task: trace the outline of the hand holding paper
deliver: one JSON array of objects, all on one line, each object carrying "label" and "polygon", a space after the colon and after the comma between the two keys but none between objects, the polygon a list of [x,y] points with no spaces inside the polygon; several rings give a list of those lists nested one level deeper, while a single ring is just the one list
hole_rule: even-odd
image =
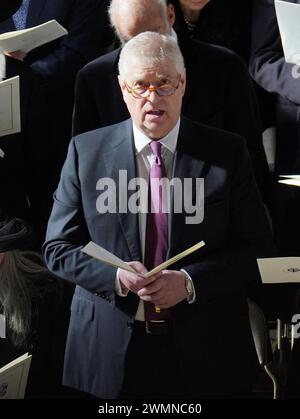
[{"label": "hand holding paper", "polygon": [[[116,256],[109,252],[107,250],[93,242],[89,242],[82,250],[86,254],[102,262],[127,271],[132,273],[136,273],[134,269],[132,268],[126,263]],[[139,274],[145,278],[147,278],[163,270],[168,268],[167,267],[173,264],[204,246],[205,244],[203,240],[195,245],[189,248],[177,255],[159,265],[150,271],[143,275]]]},{"label": "hand holding paper", "polygon": [[38,47],[54,40],[68,33],[68,31],[64,28],[55,20],[51,20],[42,24],[31,28],[15,31],[4,33],[0,35],[0,53],[3,52],[21,51],[27,53],[34,49]]},{"label": "hand holding paper", "polygon": [[16,50],[18,51],[6,52],[5,51],[5,55],[6,55],[20,61],[24,61],[25,57],[26,59],[27,53],[22,51]]}]

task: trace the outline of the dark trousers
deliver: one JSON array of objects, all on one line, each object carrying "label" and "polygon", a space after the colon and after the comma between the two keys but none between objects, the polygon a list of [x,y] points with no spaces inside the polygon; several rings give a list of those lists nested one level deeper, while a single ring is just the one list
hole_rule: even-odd
[{"label": "dark trousers", "polygon": [[[215,362],[214,353],[206,364],[201,367],[191,359],[181,359],[182,355],[176,352],[176,344],[171,328],[169,334],[156,336],[146,333],[141,321],[138,327],[134,328],[132,336],[127,352],[123,388],[118,398],[131,399],[188,399],[211,398],[251,398],[252,382],[248,377],[234,373],[234,369],[245,370],[245,366],[237,365],[232,365],[232,378],[229,374],[221,375],[222,380],[215,380],[211,376],[212,367]],[[223,361],[226,366],[225,370],[228,371],[226,356]],[[252,358],[247,360],[247,364],[254,364]],[[196,376],[193,371],[197,371]]]},{"label": "dark trousers", "polygon": [[146,333],[142,322],[138,322],[139,326],[135,326],[127,352],[124,381],[122,390],[119,397],[129,399],[146,399],[157,398],[161,399],[174,398],[178,399],[186,396],[184,393],[184,381],[179,367],[179,363],[174,350],[174,345],[172,332],[165,335],[153,335]]}]

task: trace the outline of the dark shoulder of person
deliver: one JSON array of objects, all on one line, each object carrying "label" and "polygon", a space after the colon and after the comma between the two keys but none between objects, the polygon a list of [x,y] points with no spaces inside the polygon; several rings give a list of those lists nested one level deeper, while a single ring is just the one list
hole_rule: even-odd
[{"label": "dark shoulder of person", "polygon": [[199,19],[194,30],[189,32],[182,13],[178,0],[172,0],[176,14],[176,19],[174,27],[176,32],[182,36],[189,36],[200,41],[222,46],[232,50],[243,58],[248,63],[250,51],[251,22],[252,6],[250,0],[245,0],[241,2],[237,0],[228,0],[225,2],[222,0],[213,0],[207,4],[201,12]]}]

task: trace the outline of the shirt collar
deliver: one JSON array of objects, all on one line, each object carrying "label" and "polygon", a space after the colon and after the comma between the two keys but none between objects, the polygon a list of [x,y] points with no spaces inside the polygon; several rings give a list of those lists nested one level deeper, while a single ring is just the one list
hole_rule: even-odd
[{"label": "shirt collar", "polygon": [[[160,143],[172,153],[174,154],[176,150],[177,143],[180,124],[180,117],[174,127],[166,136],[159,140]],[[136,152],[139,153],[153,140],[150,139],[133,124],[133,133]]]}]

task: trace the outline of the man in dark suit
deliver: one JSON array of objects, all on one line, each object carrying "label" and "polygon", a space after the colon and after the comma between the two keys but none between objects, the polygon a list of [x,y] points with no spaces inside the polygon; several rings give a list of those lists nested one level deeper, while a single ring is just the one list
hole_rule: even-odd
[{"label": "man in dark suit", "polygon": [[[246,138],[257,182],[266,202],[268,191],[268,170],[263,147],[255,94],[247,69],[241,59],[226,49],[191,40],[183,36],[178,39],[181,50],[184,56],[187,70],[187,86],[183,104],[183,114],[193,120],[234,132]],[[125,105],[122,100],[117,80],[118,71],[117,66],[120,50],[116,50],[90,63],[81,70],[77,77],[73,126],[73,134],[77,134],[125,120],[129,115]],[[111,21],[120,40],[124,43],[136,34],[148,30],[152,30],[167,34],[171,33],[175,17],[173,7],[160,0],[147,1],[143,0],[130,1],[126,0],[113,0],[110,7],[110,13]]]},{"label": "man in dark suit", "polygon": [[[193,122],[180,115],[186,80],[183,58],[176,42],[172,37],[145,31],[131,40],[121,49],[119,82],[131,119],[76,136],[71,141],[48,226],[44,255],[49,269],[59,276],[75,284],[64,369],[64,383],[102,398],[131,397],[235,397],[249,395],[256,363],[252,339],[250,335],[246,297],[248,290],[259,285],[256,257],[265,255],[270,243],[270,235],[262,204],[254,181],[244,140],[235,134]],[[158,217],[153,225],[153,211],[143,210],[149,193],[154,200],[152,169],[165,169],[165,178],[184,184],[188,178],[193,182],[181,195],[174,187],[170,209],[156,211]],[[156,256],[165,249],[165,260],[203,239],[207,246],[163,271],[146,279],[140,275],[152,266],[148,261],[154,250]],[[80,251],[90,239],[127,262],[137,273],[131,273],[94,260]],[[191,223],[187,220],[203,208],[203,199],[198,200],[200,179],[204,179],[204,218]],[[148,307],[157,308],[163,318],[158,321],[146,313]],[[139,185],[144,183],[151,190],[138,197]],[[186,198],[192,198],[195,208],[190,213]],[[133,201],[140,205],[140,212],[131,210]],[[160,156],[152,150],[162,147]]]},{"label": "man in dark suit", "polygon": [[[0,140],[3,145],[7,166],[10,161],[12,165],[11,174],[6,177],[17,179],[15,185],[26,177],[26,193],[30,201],[31,219],[34,226],[39,227],[42,238],[51,207],[52,194],[58,183],[59,175],[66,153],[71,131],[75,76],[80,68],[88,62],[101,54],[103,37],[106,0],[23,0],[21,7],[12,17],[0,23],[0,33],[27,28],[55,19],[68,30],[68,35],[37,48],[27,54],[21,51],[5,52],[6,61],[5,78],[20,75],[22,138],[19,134],[13,138],[4,138]],[[16,209],[8,203],[2,203],[15,213]],[[24,169],[19,155],[25,156],[25,167]],[[11,191],[16,195],[15,186],[11,186]],[[17,168],[22,166],[22,170]]]}]

